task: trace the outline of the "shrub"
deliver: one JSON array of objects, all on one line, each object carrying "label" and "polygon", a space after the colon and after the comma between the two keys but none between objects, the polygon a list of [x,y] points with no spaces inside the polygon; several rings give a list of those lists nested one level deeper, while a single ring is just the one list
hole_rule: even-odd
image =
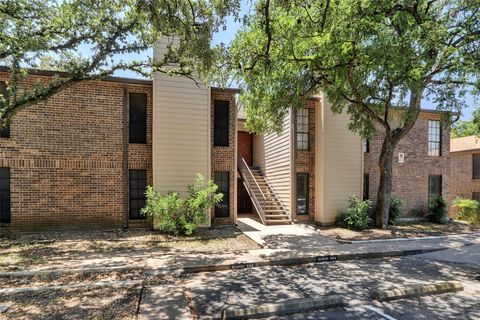
[{"label": "shrub", "polygon": [[391,199],[389,210],[388,224],[391,225],[395,225],[398,221],[403,212],[402,207],[404,206],[405,202],[402,198],[393,196]]},{"label": "shrub", "polygon": [[468,199],[456,198],[454,201],[453,207],[457,208],[458,210],[457,217],[462,220],[468,221],[471,223],[479,223],[480,221],[480,213],[478,210],[479,204],[476,200]]},{"label": "shrub", "polygon": [[363,201],[353,195],[348,198],[348,208],[343,212],[337,215],[335,222],[336,225],[350,229],[362,230],[367,228],[371,225],[372,221],[370,215],[370,211],[372,207],[372,202],[369,200],[365,200]]},{"label": "shrub", "polygon": [[426,219],[431,222],[442,224],[444,224],[447,222],[447,218],[446,205],[445,201],[441,196],[431,197],[430,201],[428,215],[427,213]]},{"label": "shrub", "polygon": [[208,210],[223,199],[223,195],[216,192],[218,188],[212,181],[205,181],[204,177],[198,173],[194,184],[188,186],[187,197],[183,198],[176,192],[172,192],[162,195],[157,192],[150,186],[147,187],[146,194],[146,206],[141,210],[142,214],[153,217],[154,223],[154,228],[164,232],[177,235],[180,234],[191,235],[199,225],[208,222]]}]

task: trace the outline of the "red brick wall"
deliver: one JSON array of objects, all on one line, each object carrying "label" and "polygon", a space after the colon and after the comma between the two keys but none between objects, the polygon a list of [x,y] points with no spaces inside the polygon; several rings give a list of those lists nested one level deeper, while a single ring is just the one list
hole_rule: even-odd
[{"label": "red brick wall", "polygon": [[[445,200],[450,200],[450,156],[449,152],[450,146],[450,134],[449,129],[442,128],[442,142],[441,157],[428,156],[427,142],[428,140],[428,120],[439,120],[439,114],[435,113],[422,112],[413,128],[399,143],[395,151],[393,169],[393,195],[401,197],[406,201],[404,208],[404,216],[411,216],[416,214],[415,210],[427,211],[428,205],[428,175],[442,175],[442,194]],[[364,154],[364,171],[370,175],[370,179],[369,197],[375,204],[379,181],[379,174],[378,161],[381,149],[383,138],[383,131],[379,126],[374,136],[370,141],[370,152]],[[405,163],[399,163],[398,161],[398,153],[405,153]]]},{"label": "red brick wall", "polygon": [[[123,108],[124,84],[106,81],[90,81],[77,84],[56,94],[46,101],[35,104],[22,110],[11,120],[11,137],[7,139],[0,139],[0,166],[11,168],[11,222],[8,229],[43,229],[121,227],[124,213],[123,205],[125,176],[123,170],[123,129],[124,119]],[[151,181],[151,85],[126,84],[126,90],[134,92],[144,92],[148,94],[148,133],[149,137],[147,145],[132,145],[129,149],[129,165],[133,168],[149,169],[148,177]],[[35,80],[47,78],[31,75],[22,85],[31,86]],[[0,74],[0,80],[8,80],[7,73]]]},{"label": "red brick wall", "polygon": [[[307,107],[309,110],[309,150],[298,150],[296,146],[296,135],[294,135],[295,169],[295,173],[309,173],[309,192],[308,215],[298,215],[297,217],[294,211],[294,216],[301,220],[310,217],[308,218],[314,219],[315,215],[315,142],[315,107],[316,101],[308,101]],[[294,200],[296,198],[296,184],[293,189]],[[296,122],[296,112],[294,121]],[[296,211],[296,204],[295,205],[295,211]],[[295,127],[295,133],[296,131],[296,125]]]},{"label": "red brick wall", "polygon": [[[237,135],[236,128],[237,114],[235,96],[232,92],[212,90],[211,99],[211,106],[212,110],[211,115],[211,163],[212,181],[214,178],[214,173],[217,171],[229,171],[229,198],[230,214],[229,218],[215,218],[213,210],[212,212],[212,221],[217,224],[230,223],[234,223],[236,198],[235,188],[236,174],[236,153]],[[230,101],[229,124],[229,146],[214,146],[214,129],[214,101],[217,100]]]},{"label": "red brick wall", "polygon": [[[463,198],[472,199],[473,195],[473,192],[480,192],[480,179],[473,179],[473,154],[480,154],[480,150],[474,150],[476,151],[455,152],[451,154],[451,201],[457,197]],[[454,215],[455,210],[450,210],[451,214]]]}]

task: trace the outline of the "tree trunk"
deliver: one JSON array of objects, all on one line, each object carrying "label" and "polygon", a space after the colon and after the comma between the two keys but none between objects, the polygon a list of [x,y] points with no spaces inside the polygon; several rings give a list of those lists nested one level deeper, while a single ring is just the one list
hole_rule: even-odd
[{"label": "tree trunk", "polygon": [[383,229],[386,229],[388,224],[389,209],[391,200],[392,186],[392,170],[395,145],[391,138],[390,133],[386,133],[381,152],[379,161],[380,175],[380,180],[377,195],[377,199],[375,211],[376,226]]}]

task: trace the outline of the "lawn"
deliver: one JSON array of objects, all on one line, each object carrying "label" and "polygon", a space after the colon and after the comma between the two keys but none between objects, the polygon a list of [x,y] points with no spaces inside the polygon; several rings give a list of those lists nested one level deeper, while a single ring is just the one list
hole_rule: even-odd
[{"label": "lawn", "polygon": [[346,241],[359,240],[390,239],[399,238],[410,238],[459,234],[463,234],[475,232],[480,232],[480,225],[474,225],[460,221],[450,221],[446,224],[442,225],[424,221],[419,221],[415,222],[401,222],[395,226],[389,226],[389,228],[385,230],[373,228],[360,231],[351,230],[343,228],[331,226],[332,227],[318,227],[317,230],[321,235],[333,238],[339,240],[348,240]]}]

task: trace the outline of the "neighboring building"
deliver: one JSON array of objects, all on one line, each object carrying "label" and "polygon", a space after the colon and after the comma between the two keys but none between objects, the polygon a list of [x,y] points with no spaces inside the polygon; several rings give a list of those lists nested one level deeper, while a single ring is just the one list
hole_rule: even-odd
[{"label": "neighboring building", "polygon": [[[427,212],[429,199],[432,195],[441,195],[445,200],[449,201],[451,192],[450,179],[450,129],[443,126],[440,121],[441,113],[433,110],[422,110],[413,128],[399,143],[395,151],[393,169],[393,195],[401,197],[406,202],[404,208],[405,216],[421,216]],[[380,174],[378,163],[383,140],[384,130],[378,125],[377,130],[371,139],[364,141],[364,197],[372,200],[374,204],[376,200]]]},{"label": "neighboring building", "polygon": [[480,142],[478,137],[474,136],[467,136],[469,137],[456,138],[450,140],[451,170],[451,199],[453,200],[457,197],[477,200],[480,201]]},{"label": "neighboring building", "polygon": [[[238,212],[257,212],[264,223],[288,223],[292,221],[309,219],[324,224],[332,223],[338,211],[344,208],[348,195],[362,193],[362,152],[360,138],[347,129],[348,116],[332,114],[324,96],[313,97],[304,110],[291,111],[285,119],[282,134],[252,135],[245,131],[242,119],[238,119],[235,96],[239,90],[199,86],[189,79],[156,73],[152,81],[111,77],[102,80],[78,83],[54,95],[49,99],[20,110],[11,121],[10,126],[0,131],[0,206],[2,231],[68,228],[100,228],[145,227],[151,224],[139,213],[145,202],[144,188],[149,184],[162,193],[173,190],[183,193],[198,173],[215,181],[225,198],[212,210],[210,224],[236,223]],[[21,86],[28,87],[38,80],[45,81],[55,72],[32,70]],[[8,78],[7,69],[0,69],[0,88]],[[153,52],[156,58],[165,50],[165,43],[160,43]]]}]

